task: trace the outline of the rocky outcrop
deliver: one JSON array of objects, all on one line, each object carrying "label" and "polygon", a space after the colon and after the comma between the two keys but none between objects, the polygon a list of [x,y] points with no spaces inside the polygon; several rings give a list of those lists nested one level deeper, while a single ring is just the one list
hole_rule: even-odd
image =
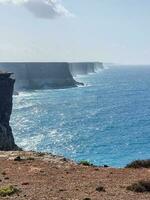
[{"label": "rocky outcrop", "polygon": [[76,63],[71,63],[69,64],[70,72],[71,72],[73,76],[82,75],[86,75],[92,73],[94,73],[99,70],[104,68],[103,65],[103,63],[97,62],[78,62]]},{"label": "rocky outcrop", "polygon": [[0,72],[0,150],[2,151],[15,150],[19,150],[19,149],[15,144],[12,132],[12,130],[9,124],[11,114],[12,110],[12,101],[13,89],[15,80],[11,78],[10,79],[11,73],[4,73]]},{"label": "rocky outcrop", "polygon": [[71,75],[69,68],[69,63],[61,63],[53,62],[55,63],[47,62],[27,62],[23,63],[17,62],[18,63],[11,62],[13,63],[0,63],[0,69],[2,70],[14,72],[16,80],[15,88],[16,90],[25,89],[37,89],[56,88],[60,88],[75,87],[79,84],[73,79],[72,73]]}]

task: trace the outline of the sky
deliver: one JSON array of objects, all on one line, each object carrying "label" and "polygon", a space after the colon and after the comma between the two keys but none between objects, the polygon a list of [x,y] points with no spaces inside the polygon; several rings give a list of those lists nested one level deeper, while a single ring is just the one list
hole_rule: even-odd
[{"label": "sky", "polygon": [[150,64],[150,0],[0,0],[0,61],[66,61],[70,62],[85,61],[98,61],[122,64]]}]

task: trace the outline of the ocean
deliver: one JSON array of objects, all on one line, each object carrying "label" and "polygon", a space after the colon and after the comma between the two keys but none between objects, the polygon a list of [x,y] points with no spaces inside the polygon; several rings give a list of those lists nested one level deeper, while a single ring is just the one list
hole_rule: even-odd
[{"label": "ocean", "polygon": [[140,159],[147,159],[150,155],[150,66],[112,66],[97,73],[84,76],[79,76],[75,79],[86,84],[84,87],[72,88],[56,90],[46,90],[28,91],[20,92],[19,96],[14,96],[13,101],[13,111],[11,119],[11,124],[16,142],[19,146],[26,150],[32,150],[44,152],[49,152],[58,155],[62,155],[78,162],[82,160],[86,160],[96,165],[108,165],[114,167],[122,167],[133,160]]}]

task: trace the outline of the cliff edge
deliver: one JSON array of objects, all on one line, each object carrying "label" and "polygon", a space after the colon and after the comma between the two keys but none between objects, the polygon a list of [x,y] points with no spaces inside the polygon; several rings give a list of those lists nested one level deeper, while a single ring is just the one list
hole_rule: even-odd
[{"label": "cliff edge", "polygon": [[12,99],[13,91],[15,80],[11,78],[10,79],[11,73],[6,73],[0,72],[0,149],[1,151],[18,150],[19,148],[15,144],[12,132],[12,130],[9,124],[11,114],[12,110]]}]

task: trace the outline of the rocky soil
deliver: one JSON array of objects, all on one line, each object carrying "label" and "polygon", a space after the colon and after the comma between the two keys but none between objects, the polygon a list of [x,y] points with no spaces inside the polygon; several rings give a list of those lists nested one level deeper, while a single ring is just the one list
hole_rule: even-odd
[{"label": "rocky soil", "polygon": [[68,200],[136,200],[150,200],[150,193],[146,192],[142,193],[138,193],[126,190],[126,188],[133,183],[142,180],[150,180],[150,169],[119,169],[96,167],[79,165],[62,157],[54,156],[50,154],[37,153],[33,152],[25,152],[0,152],[0,188],[5,187],[12,186],[16,188],[18,192],[10,196],[0,197],[0,200]]}]

